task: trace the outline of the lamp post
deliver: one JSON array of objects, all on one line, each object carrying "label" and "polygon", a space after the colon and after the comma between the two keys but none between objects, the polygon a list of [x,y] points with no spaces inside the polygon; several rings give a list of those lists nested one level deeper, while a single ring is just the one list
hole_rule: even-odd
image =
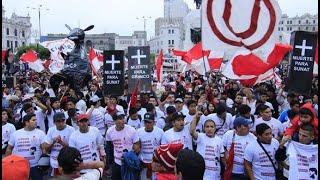
[{"label": "lamp post", "polygon": [[30,6],[26,7],[34,10],[38,10],[38,14],[39,22],[38,27],[39,25],[39,41],[40,43],[41,35],[41,10],[47,10],[47,11],[51,10],[47,8],[45,9],[42,7],[44,6],[40,4],[38,7],[39,8],[29,7]]},{"label": "lamp post", "polygon": [[144,22],[144,31],[146,31],[146,20],[153,18],[151,16],[145,17],[147,16],[143,16],[139,18],[138,16],[136,19],[141,20],[145,21]]}]

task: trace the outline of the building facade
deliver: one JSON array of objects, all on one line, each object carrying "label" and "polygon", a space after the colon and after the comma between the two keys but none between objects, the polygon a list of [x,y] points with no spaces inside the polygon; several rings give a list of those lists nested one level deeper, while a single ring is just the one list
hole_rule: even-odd
[{"label": "building facade", "polygon": [[9,19],[5,15],[5,11],[3,5],[2,7],[2,47],[3,49],[7,49],[9,48],[13,50],[14,53],[18,47],[25,45],[29,45],[31,42],[31,29],[32,25],[30,21],[30,16],[22,17],[24,16],[19,16],[14,13],[13,13]]},{"label": "building facade", "polygon": [[115,49],[118,50],[124,50],[127,54],[128,50],[128,47],[131,46],[147,46],[147,35],[146,31],[134,31],[133,35],[131,36],[122,36],[116,35],[115,38]]},{"label": "building facade", "polygon": [[[86,46],[91,46],[98,50],[102,50],[100,51],[107,50],[114,50],[115,48],[115,40],[116,34],[114,33],[104,33],[102,34],[87,34],[86,33],[84,43],[85,41]],[[41,38],[41,41],[51,41],[65,38],[69,35],[65,34],[49,34],[46,36]]]},{"label": "building facade", "polygon": [[190,10],[187,4],[182,0],[164,0],[164,18],[168,18],[185,17],[187,15]]}]

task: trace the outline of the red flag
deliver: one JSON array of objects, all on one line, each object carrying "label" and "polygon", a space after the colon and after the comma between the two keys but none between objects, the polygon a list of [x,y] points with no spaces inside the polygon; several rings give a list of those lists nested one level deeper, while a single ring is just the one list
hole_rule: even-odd
[{"label": "red flag", "polygon": [[156,63],[157,79],[160,83],[161,79],[161,75],[163,62],[163,52],[161,48],[160,55],[159,53]]},{"label": "red flag", "polygon": [[7,50],[2,50],[2,64],[4,64],[5,60],[5,55],[6,57]]},{"label": "red flag", "polygon": [[176,56],[181,56],[181,59],[186,62],[186,63],[191,64],[193,60],[198,60],[203,58],[201,57],[209,56],[210,52],[209,50],[204,50],[203,51],[201,42],[199,42],[193,47],[189,50],[187,52],[178,50],[173,50],[173,54]]},{"label": "red flag", "polygon": [[223,58],[209,58],[208,61],[209,65],[211,70],[219,70],[223,61]]},{"label": "red flag", "polygon": [[38,58],[36,52],[33,50],[28,50],[25,54],[24,52],[20,58],[21,60],[28,63],[32,63],[36,61]]},{"label": "red flag", "polygon": [[228,158],[226,162],[226,168],[223,175],[223,180],[230,180],[231,178],[233,168],[234,154],[234,143],[235,131],[233,135],[232,141],[229,152],[228,153]]},{"label": "red flag", "polygon": [[133,90],[132,94],[131,95],[129,106],[128,110],[129,109],[132,108],[136,108],[138,93],[138,89],[140,82],[140,80],[138,80],[136,84],[134,89]]}]

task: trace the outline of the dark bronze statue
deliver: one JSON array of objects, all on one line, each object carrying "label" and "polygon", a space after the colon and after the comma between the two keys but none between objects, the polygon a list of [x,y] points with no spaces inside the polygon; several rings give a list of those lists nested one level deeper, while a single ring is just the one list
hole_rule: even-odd
[{"label": "dark bronze statue", "polygon": [[200,9],[202,1],[203,0],[194,0],[194,1],[196,4],[196,9]]},{"label": "dark bronze statue", "polygon": [[85,31],[89,31],[89,30],[93,29],[93,25],[89,26],[83,30],[79,28],[75,28],[73,29],[66,25],[70,32],[67,38],[74,41],[75,45],[74,49],[66,55],[62,55],[65,60],[64,67],[61,72],[52,76],[50,80],[50,83],[53,89],[56,90],[58,89],[60,83],[63,81],[76,91],[80,91],[80,89],[87,85],[87,84],[91,79],[91,71],[89,66],[89,62],[87,56],[87,52],[84,45]]}]

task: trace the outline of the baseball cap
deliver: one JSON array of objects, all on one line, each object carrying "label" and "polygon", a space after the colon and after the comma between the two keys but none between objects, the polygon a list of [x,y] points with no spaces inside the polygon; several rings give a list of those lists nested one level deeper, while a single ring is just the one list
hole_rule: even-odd
[{"label": "baseball cap", "polygon": [[233,124],[235,129],[235,127],[238,127],[242,125],[248,125],[252,123],[251,121],[243,117],[238,117],[234,120]]},{"label": "baseball cap", "polygon": [[29,161],[22,157],[15,155],[11,155],[2,159],[2,179],[5,180],[10,180],[14,179],[21,180],[28,180],[29,178],[30,168]]},{"label": "baseball cap", "polygon": [[175,113],[176,112],[176,108],[173,106],[168,106],[166,109],[166,113],[169,114]]},{"label": "baseball cap", "polygon": [[58,113],[54,114],[53,119],[54,121],[63,119],[64,121],[65,119],[65,114],[61,112],[56,112]]},{"label": "baseball cap", "polygon": [[89,116],[86,114],[80,114],[76,117],[77,121],[79,121],[83,119],[89,119]]},{"label": "baseball cap", "polygon": [[179,118],[185,118],[186,117],[183,113],[179,112],[175,112],[172,116],[172,120],[175,120]]},{"label": "baseball cap", "polygon": [[154,114],[150,113],[145,113],[144,117],[144,121],[154,121],[155,119]]},{"label": "baseball cap", "polygon": [[174,102],[176,103],[177,102],[183,103],[183,99],[181,98],[176,98]]}]

